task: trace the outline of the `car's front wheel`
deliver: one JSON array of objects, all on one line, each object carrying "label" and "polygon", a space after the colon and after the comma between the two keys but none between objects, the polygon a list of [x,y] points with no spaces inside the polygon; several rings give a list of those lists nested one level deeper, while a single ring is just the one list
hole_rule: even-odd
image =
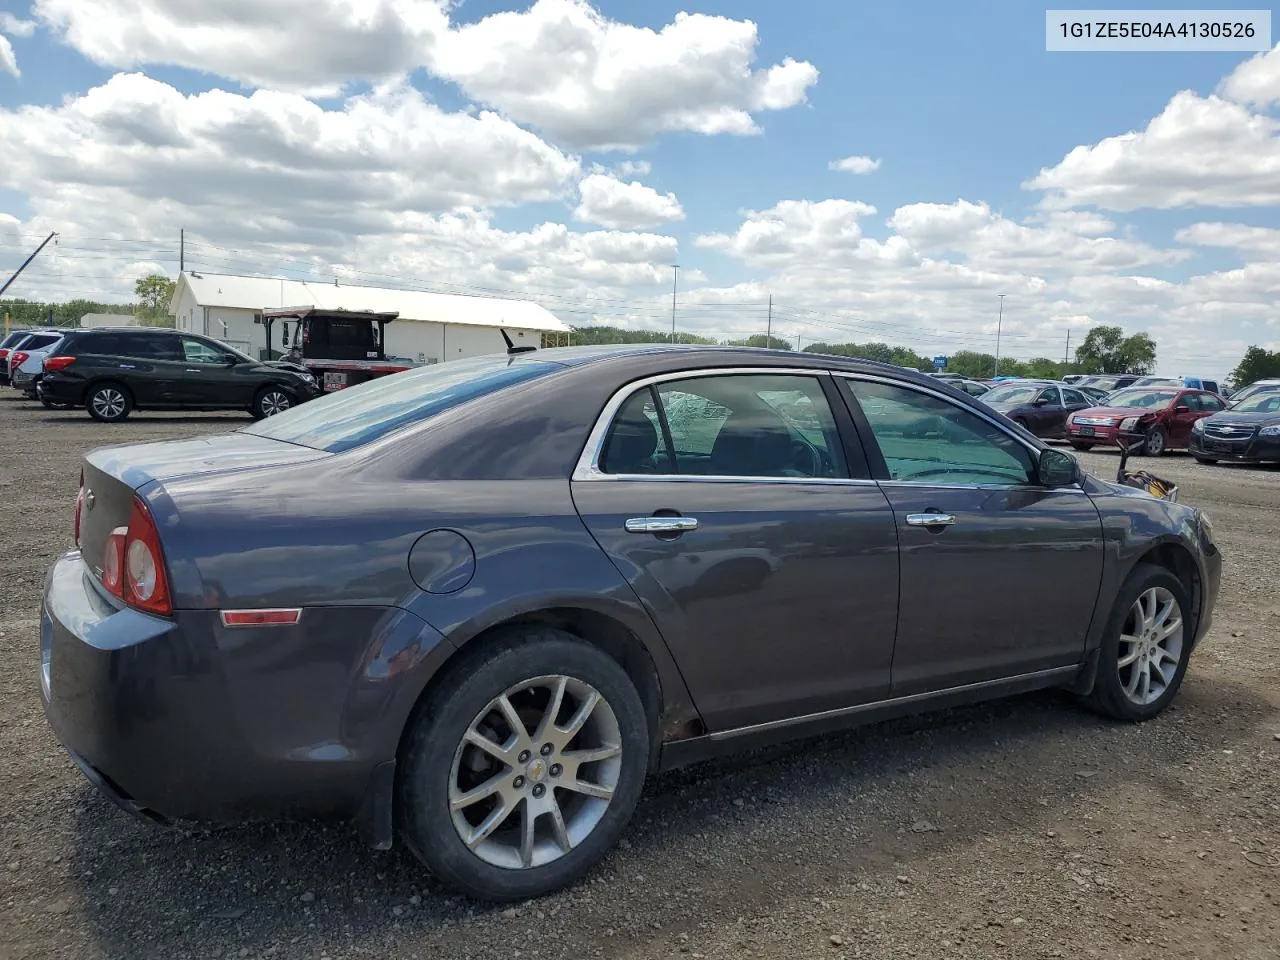
[{"label": "car's front wheel", "polygon": [[120,422],[127,418],[133,407],[133,401],[127,390],[121,385],[113,383],[95,385],[86,396],[85,407],[92,418],[101,422]]},{"label": "car's front wheel", "polygon": [[1094,688],[1087,698],[1089,705],[1115,719],[1133,721],[1150,719],[1163,711],[1174,698],[1186,671],[1194,635],[1190,601],[1184,584],[1167,569],[1143,563],[1133,571],[1119,595],[1103,637]]},{"label": "car's front wheel", "polygon": [[400,831],[410,848],[440,879],[473,896],[498,902],[541,896],[577,880],[605,855],[622,833],[638,801],[648,767],[651,729],[640,696],[624,669],[608,654],[564,632],[530,626],[496,639],[449,671],[420,707],[402,748],[399,790]]},{"label": "car's front wheel", "polygon": [[1167,450],[1167,438],[1162,428],[1157,426],[1150,429],[1147,434],[1143,448],[1143,452],[1148,456],[1162,456]]},{"label": "car's front wheel", "polygon": [[281,388],[272,386],[261,389],[255,397],[250,411],[255,419],[263,419],[288,410],[293,404],[293,400],[290,394]]}]

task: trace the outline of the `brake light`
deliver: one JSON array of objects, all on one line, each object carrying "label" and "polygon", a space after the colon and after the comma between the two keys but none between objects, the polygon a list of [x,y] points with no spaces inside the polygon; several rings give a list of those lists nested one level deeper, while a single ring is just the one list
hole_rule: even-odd
[{"label": "brake light", "polygon": [[55,356],[44,359],[43,366],[46,371],[61,371],[74,363],[76,358],[71,356]]},{"label": "brake light", "polygon": [[127,526],[115,528],[107,538],[102,565],[102,583],[109,592],[131,606],[150,613],[168,615],[173,611],[157,527],[145,503],[135,495]]},{"label": "brake light", "polygon": [[80,545],[81,515],[84,502],[84,473],[82,468],[80,475],[79,487],[75,504],[74,529],[74,541],[77,547]]},{"label": "brake light", "polygon": [[0,348],[0,361],[5,361],[8,357],[10,352],[10,348]]},{"label": "brake light", "polygon": [[29,358],[30,354],[23,351],[14,351],[10,358],[10,370],[21,366]]}]

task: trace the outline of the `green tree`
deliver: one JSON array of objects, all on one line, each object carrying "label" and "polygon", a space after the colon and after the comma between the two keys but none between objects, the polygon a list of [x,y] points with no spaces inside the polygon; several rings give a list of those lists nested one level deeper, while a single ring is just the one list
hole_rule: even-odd
[{"label": "green tree", "polygon": [[1025,376],[1035,378],[1058,380],[1063,375],[1062,364],[1049,358],[1040,357],[1031,359],[1022,365],[1025,369]]},{"label": "green tree", "polygon": [[139,302],[139,317],[143,322],[160,320],[168,317],[168,307],[174,292],[175,282],[162,275],[153,274],[139,278],[135,283],[135,293]]},{"label": "green tree", "polygon": [[[966,377],[981,379],[991,377],[995,366],[995,356],[991,354],[968,351],[957,351],[948,358],[947,372],[956,373]],[[1014,361],[1002,360],[1000,374],[1005,375],[1017,375],[1009,368]]]},{"label": "green tree", "polygon": [[[593,326],[575,327],[572,336],[572,340],[575,345],[617,344],[670,342],[671,338],[670,332],[647,330],[638,330],[601,325]],[[705,344],[709,345],[718,343],[715,339],[687,333],[677,332],[677,343]]]},{"label": "green tree", "polygon": [[1090,374],[1149,374],[1154,367],[1156,359],[1156,343],[1145,331],[1126,337],[1121,327],[1104,325],[1092,328],[1076,351],[1075,357],[1077,366],[1084,372]]},{"label": "green tree", "polygon": [[791,341],[774,336],[762,334],[755,334],[745,338],[725,341],[725,345],[732,346],[763,348],[778,350],[794,350],[790,342]]},{"label": "green tree", "polygon": [[1280,351],[1270,351],[1255,345],[1251,345],[1231,375],[1232,386],[1237,389],[1262,379],[1280,377]]}]

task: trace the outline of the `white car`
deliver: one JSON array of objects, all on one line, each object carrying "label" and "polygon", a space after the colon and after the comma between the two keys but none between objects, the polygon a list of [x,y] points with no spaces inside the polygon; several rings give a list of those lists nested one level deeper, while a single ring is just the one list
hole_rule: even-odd
[{"label": "white car", "polygon": [[62,331],[50,330],[36,331],[16,344],[12,349],[7,360],[10,385],[24,394],[30,399],[37,399],[36,386],[43,371],[43,362],[60,344],[64,335]]}]

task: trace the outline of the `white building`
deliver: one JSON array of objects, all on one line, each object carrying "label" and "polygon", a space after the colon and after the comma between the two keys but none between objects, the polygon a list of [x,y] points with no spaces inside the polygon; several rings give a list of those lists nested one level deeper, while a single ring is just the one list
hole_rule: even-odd
[{"label": "white building", "polygon": [[[256,357],[266,357],[265,328],[257,321],[264,309],[306,306],[374,312],[398,311],[399,318],[386,326],[386,354],[429,363],[506,351],[500,330],[505,330],[516,345],[542,346],[543,334],[559,335],[559,342],[566,342],[571,328],[540,305],[529,301],[409,291],[272,278],[254,278],[200,272],[181,272],[169,308],[177,329],[204,334]],[[281,337],[281,324],[272,326],[273,340]],[[279,341],[271,344],[271,350],[282,353]]]},{"label": "white building", "polygon": [[117,326],[134,326],[138,324],[138,318],[132,315],[101,313],[87,313],[80,318],[79,324],[81,328],[91,328]]}]

